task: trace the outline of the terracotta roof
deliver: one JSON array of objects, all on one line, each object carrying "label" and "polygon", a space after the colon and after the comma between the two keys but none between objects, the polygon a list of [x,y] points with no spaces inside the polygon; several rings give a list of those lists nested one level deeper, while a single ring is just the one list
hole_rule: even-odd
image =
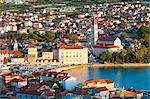
[{"label": "terracotta roof", "polygon": [[53,96],[54,95],[53,92],[45,91],[47,92],[43,92],[43,94],[46,94],[48,96]]},{"label": "terracotta roof", "polygon": [[70,92],[74,94],[84,95],[88,93],[86,89],[80,89],[78,90]]},{"label": "terracotta roof", "polygon": [[18,93],[23,94],[27,94],[36,95],[40,96],[43,92],[41,91],[37,92],[39,91],[33,90],[19,90]]},{"label": "terracotta roof", "polygon": [[19,55],[11,57],[14,58],[24,58],[23,54],[22,56],[17,56]]},{"label": "terracotta roof", "polygon": [[32,46],[34,45],[30,46],[28,47],[30,48],[36,48],[36,46]]},{"label": "terracotta roof", "polygon": [[0,43],[3,43],[3,39],[0,39]]},{"label": "terracotta roof", "polygon": [[109,90],[105,87],[99,87],[98,90],[103,91]]},{"label": "terracotta roof", "polygon": [[95,48],[103,48],[107,49],[112,48],[120,48],[118,46],[112,45],[106,45],[98,44],[92,47]]},{"label": "terracotta roof", "polygon": [[0,93],[3,95],[8,93],[10,91],[2,89],[1,91],[0,89]]},{"label": "terracotta roof", "polygon": [[44,85],[42,84],[34,84],[36,85],[32,85],[29,89],[30,90],[36,90],[40,88],[40,87]]},{"label": "terracotta roof", "polygon": [[51,52],[48,50],[44,50],[41,52]]},{"label": "terracotta roof", "polygon": [[81,46],[61,46],[60,49],[83,49],[85,47]]},{"label": "terracotta roof", "polygon": [[15,79],[17,78],[14,79],[10,82],[26,82],[26,80],[24,79]]},{"label": "terracotta roof", "polygon": [[10,74],[8,72],[7,74],[3,74],[1,75],[5,77],[6,76],[10,76]]},{"label": "terracotta roof", "polygon": [[105,37],[101,37],[97,40],[99,41],[103,41],[112,42],[116,40],[116,38]]},{"label": "terracotta roof", "polygon": [[38,79],[30,79],[29,83],[30,82],[40,82],[40,80]]},{"label": "terracotta roof", "polygon": [[110,83],[114,83],[110,80],[106,79],[101,79],[97,80],[91,80],[80,83],[84,86],[87,86],[87,84],[92,83],[93,83],[93,87],[94,86],[98,83],[105,83],[109,84]]},{"label": "terracotta roof", "polygon": [[0,50],[0,54],[10,54],[21,55],[22,53],[20,51],[8,50]]},{"label": "terracotta roof", "polygon": [[62,92],[61,91],[60,96],[66,96],[66,93]]},{"label": "terracotta roof", "polygon": [[55,84],[54,83],[50,82],[49,82],[44,82],[41,84],[51,87]]}]

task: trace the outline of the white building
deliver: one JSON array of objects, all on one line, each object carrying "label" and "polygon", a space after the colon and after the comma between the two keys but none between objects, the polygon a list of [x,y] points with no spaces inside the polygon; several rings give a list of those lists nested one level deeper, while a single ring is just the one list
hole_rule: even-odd
[{"label": "white building", "polygon": [[103,52],[108,51],[112,53],[113,52],[120,52],[121,50],[122,48],[123,50],[123,47],[121,43],[121,41],[118,37],[116,38],[102,37],[97,40],[97,44],[95,45],[91,48],[90,47],[90,51],[97,57],[99,57],[99,55]]},{"label": "white building", "polygon": [[108,51],[112,53],[113,52],[120,52],[121,50],[118,46],[110,45],[105,46],[101,45],[95,45],[95,47],[94,45],[92,49],[94,50],[92,50],[94,55],[97,57],[99,57],[99,55],[103,52]]},{"label": "white building", "polygon": [[77,79],[74,77],[70,77],[72,76],[68,77],[67,76],[67,80],[66,78],[61,80],[60,83],[66,90],[72,90],[76,87],[77,83]]},{"label": "white building", "polygon": [[45,51],[43,51],[42,54],[42,59],[48,59],[52,60],[53,58],[53,52]]},{"label": "white building", "polygon": [[118,37],[116,38],[104,37],[102,37],[97,40],[97,44],[106,45],[112,45],[117,46],[121,49],[123,49],[123,45],[122,47],[121,41]]},{"label": "white building", "polygon": [[60,64],[64,65],[77,64],[87,64],[88,62],[88,48],[86,48],[82,46],[63,46],[59,48],[54,50],[54,59],[59,59],[57,60],[61,63]]},{"label": "white building", "polygon": [[25,62],[25,58],[22,56],[15,56],[17,57],[12,57],[11,59],[11,63],[16,64],[23,64]]}]

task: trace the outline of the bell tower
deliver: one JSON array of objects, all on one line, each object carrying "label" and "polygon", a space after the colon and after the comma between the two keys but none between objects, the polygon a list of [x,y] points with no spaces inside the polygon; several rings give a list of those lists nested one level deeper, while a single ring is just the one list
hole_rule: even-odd
[{"label": "bell tower", "polygon": [[15,40],[13,49],[16,50],[18,50],[18,45],[17,40]]},{"label": "bell tower", "polygon": [[91,31],[91,46],[97,45],[96,44],[96,43],[98,39],[98,23],[97,25],[98,18],[94,16],[96,15],[93,14],[92,22]]}]

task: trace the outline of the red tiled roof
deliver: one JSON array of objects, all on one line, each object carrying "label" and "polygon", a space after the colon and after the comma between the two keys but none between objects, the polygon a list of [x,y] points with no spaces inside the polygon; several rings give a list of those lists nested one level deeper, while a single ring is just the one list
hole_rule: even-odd
[{"label": "red tiled roof", "polygon": [[7,82],[4,83],[5,86],[10,85],[11,85],[11,81]]},{"label": "red tiled roof", "polygon": [[105,49],[114,48],[120,48],[118,46],[110,45],[104,45],[98,44],[92,47],[95,48],[107,48]]},{"label": "red tiled roof", "polygon": [[61,91],[60,96],[66,96],[66,93],[62,92]]},{"label": "red tiled roof", "polygon": [[88,93],[86,89],[80,89],[78,90],[70,92],[74,94],[84,95]]},{"label": "red tiled roof", "polygon": [[105,37],[101,37],[97,40],[100,41],[104,41],[111,42],[116,40],[116,38]]},{"label": "red tiled roof", "polygon": [[30,82],[40,82],[40,80],[38,79],[31,79]]},{"label": "red tiled roof", "polygon": [[15,79],[17,78],[14,79],[10,82],[26,82],[26,80],[24,79]]},{"label": "red tiled roof", "polygon": [[27,94],[36,95],[40,96],[43,92],[34,90],[19,90],[18,93],[23,94]]},{"label": "red tiled roof", "polygon": [[36,48],[36,46],[32,46],[34,45],[27,47],[29,48]]},{"label": "red tiled roof", "polygon": [[82,83],[83,86],[85,86],[89,83],[93,83],[95,86],[98,82],[102,83],[106,83],[109,84],[110,83],[114,83],[110,80],[106,79],[100,79],[98,80],[91,80],[83,82]]},{"label": "red tiled roof", "polygon": [[10,76],[10,74],[8,72],[7,74],[3,74],[1,75],[5,77],[6,76]]},{"label": "red tiled roof", "polygon": [[99,87],[98,90],[103,91],[109,90],[105,87]]},{"label": "red tiled roof", "polygon": [[43,92],[43,94],[46,94],[48,96],[53,96],[54,95],[53,92],[45,91],[47,92]]},{"label": "red tiled roof", "polygon": [[83,49],[85,47],[81,46],[61,46],[60,49]]},{"label": "red tiled roof", "polygon": [[9,50],[0,50],[0,54],[10,54],[19,55],[23,54],[19,51]]},{"label": "red tiled roof", "polygon": [[44,85],[42,84],[34,84],[36,85],[32,85],[29,89],[30,90],[36,90],[40,88],[40,87]]},{"label": "red tiled roof", "polygon": [[24,56],[20,56],[16,55],[18,56],[14,56],[11,58],[24,58]]},{"label": "red tiled roof", "polygon": [[3,95],[9,92],[10,91],[2,89],[1,91],[0,89],[0,93]]},{"label": "red tiled roof", "polygon": [[4,42],[3,41],[3,39],[0,39],[0,43]]}]

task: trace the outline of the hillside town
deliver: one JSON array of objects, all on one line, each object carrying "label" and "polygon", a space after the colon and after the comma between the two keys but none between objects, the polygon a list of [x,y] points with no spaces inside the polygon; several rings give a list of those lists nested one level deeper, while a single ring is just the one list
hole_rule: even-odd
[{"label": "hillside town", "polygon": [[64,3],[55,4],[33,5],[38,0],[0,0],[1,4],[11,5],[7,8],[5,8],[1,5],[2,11],[0,11],[0,86],[0,98],[29,99],[94,99],[127,99],[131,97],[133,99],[141,99],[144,97],[144,93],[140,91],[131,89],[126,90],[124,89],[116,88],[114,82],[108,79],[90,80],[78,84],[76,78],[71,76],[67,73],[62,71],[58,72],[52,70],[55,69],[67,66],[97,64],[105,64],[109,63],[113,64],[136,63],[150,63],[150,25],[150,4],[147,2],[142,2],[138,1],[134,2],[97,3],[99,4],[79,5],[80,6],[72,5],[68,5]]},{"label": "hillside town", "polygon": [[[131,57],[131,59],[138,58],[130,62],[142,62],[142,58],[137,56],[140,56],[138,52],[142,51],[146,52],[141,56],[145,57],[144,63],[149,63],[149,60],[146,58],[149,52],[148,49],[148,44],[149,40],[145,38],[149,38],[149,23],[150,19],[149,10],[150,10],[149,5],[138,2],[132,3],[122,2],[111,4],[87,5],[76,7],[73,6],[57,8],[53,8],[36,6],[30,11],[21,14],[16,12],[6,11],[1,12],[0,19],[0,33],[1,37],[0,42],[0,51],[1,57],[0,59],[2,63],[22,64],[26,63],[33,64],[68,65],[75,64],[87,64],[90,62],[102,62],[105,60],[99,58],[100,54],[104,52],[111,52],[108,54],[115,52],[121,53],[122,48],[127,50],[123,50],[125,54],[124,57],[130,50],[134,49],[136,54],[134,58]],[[148,31],[147,35],[143,33],[144,37],[143,41],[142,36],[139,32],[142,32],[142,28],[144,30],[145,27]],[[130,60],[130,55],[125,57]],[[118,60],[116,59],[111,59],[114,64],[113,60]],[[79,11],[81,7],[83,11]],[[73,15],[75,12],[79,14]],[[128,59],[120,63],[128,61]],[[71,16],[70,13],[73,13]]]}]

